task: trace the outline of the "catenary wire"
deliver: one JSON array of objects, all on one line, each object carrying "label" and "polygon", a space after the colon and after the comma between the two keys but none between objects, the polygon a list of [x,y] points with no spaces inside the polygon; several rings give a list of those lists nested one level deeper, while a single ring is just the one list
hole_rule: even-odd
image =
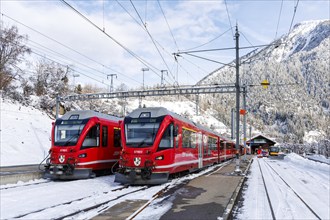
[{"label": "catenary wire", "polygon": [[110,39],[127,52],[133,57],[145,66],[148,67],[149,67],[150,70],[160,77],[159,73],[157,73],[161,71],[160,70],[149,62],[145,60],[132,51],[106,32],[107,31],[104,31],[97,25],[80,12],[64,0],[59,0],[62,2],[68,7],[81,17],[90,24],[100,31]]},{"label": "catenary wire", "polygon": [[283,5],[283,0],[281,2],[281,3],[279,15],[277,24],[276,31],[274,39],[278,38],[277,37],[279,25],[282,11]]},{"label": "catenary wire", "polygon": [[[154,45],[157,51],[165,65],[167,69],[171,75],[174,81],[175,81],[175,78],[168,65],[160,51],[156,44],[155,40],[154,39],[146,26],[145,24],[144,27],[144,28]],[[143,22],[143,21],[133,2],[131,1],[133,0],[130,0],[131,4],[141,21],[142,24]]]},{"label": "catenary wire", "polygon": [[289,31],[290,32],[292,27],[295,16],[299,2],[299,0],[297,0],[297,2],[294,8],[294,11],[290,26]]},{"label": "catenary wire", "polygon": [[11,17],[7,15],[2,13],[2,17],[3,16],[25,27],[52,41],[62,46],[67,49],[72,51],[85,58],[91,61],[100,65],[105,68],[110,70],[127,78],[136,82],[138,82],[138,81],[131,77],[127,76],[127,75],[109,67],[92,58],[89,57],[74,49],[60,42],[53,38],[48,36],[33,28]]},{"label": "catenary wire", "polygon": [[226,8],[228,18],[230,26],[230,27],[232,34],[233,38],[235,36],[233,30],[232,26],[233,28],[231,21],[228,8],[227,5],[227,1],[225,0],[224,1]]}]

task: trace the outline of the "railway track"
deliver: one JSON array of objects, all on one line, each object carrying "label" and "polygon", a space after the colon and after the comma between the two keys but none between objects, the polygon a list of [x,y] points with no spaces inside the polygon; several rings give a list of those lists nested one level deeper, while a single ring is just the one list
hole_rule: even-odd
[{"label": "railway track", "polygon": [[[135,193],[143,191],[151,187],[146,186],[140,187],[132,187],[126,186],[119,187],[111,190],[107,192],[103,192],[102,195],[92,195],[87,196],[76,199],[66,202],[57,204],[44,208],[25,213],[12,218],[22,218],[29,219],[38,218],[38,216],[43,216],[43,213],[47,213],[51,212],[58,213],[51,219],[59,219],[70,218],[74,219],[76,215],[82,212],[87,212],[92,210],[103,209],[103,205],[104,206],[109,203],[120,199]],[[82,203],[82,207],[78,209],[70,208],[70,205],[75,204],[73,203]],[[91,205],[87,202],[91,200],[95,201],[95,196],[100,198],[96,200],[101,202]],[[110,192],[116,192],[120,191],[123,192],[112,196]],[[85,208],[83,205],[87,203],[88,204]],[[63,209],[68,210],[72,211],[63,211]],[[58,214],[62,212],[64,214]]]},{"label": "railway track", "polygon": [[[1,193],[2,194],[1,207],[2,216],[7,219],[51,219],[75,219],[80,218],[89,219],[102,213],[118,204],[122,204],[126,201],[131,201],[136,208],[132,209],[127,208],[125,218],[133,219],[137,216],[157,198],[162,198],[162,195],[175,187],[179,187],[192,179],[202,175],[207,175],[228,163],[223,163],[198,172],[190,174],[182,177],[173,179],[164,184],[156,186],[130,186],[126,185],[122,186],[113,183],[113,176],[107,176],[88,180],[68,181],[49,181],[20,185],[9,186],[2,188]],[[19,204],[14,201],[20,201]]]},{"label": "railway track", "polygon": [[[271,214],[272,219],[283,219],[284,217],[294,219],[301,219],[302,217],[306,219],[322,219],[319,214],[315,212],[311,206],[297,191],[280,173],[276,171],[269,161],[262,159],[257,159],[259,168],[262,178],[263,184]],[[296,210],[297,204],[300,204],[301,209]],[[301,210],[305,210],[302,214]],[[291,204],[295,204],[292,207]],[[290,201],[287,199],[290,198]]]},{"label": "railway track", "polygon": [[51,180],[42,180],[39,182],[26,183],[22,184],[11,184],[8,186],[5,185],[0,187],[0,191],[10,189],[25,187],[36,185],[44,184],[52,182]]}]

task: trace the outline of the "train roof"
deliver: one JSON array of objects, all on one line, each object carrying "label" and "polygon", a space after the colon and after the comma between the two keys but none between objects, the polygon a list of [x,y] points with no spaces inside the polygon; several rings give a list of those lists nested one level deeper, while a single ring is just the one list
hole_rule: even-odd
[{"label": "train roof", "polygon": [[172,116],[172,117],[185,122],[189,124],[204,130],[217,135],[220,136],[219,134],[209,128],[206,127],[192,121],[186,118],[163,107],[149,107],[145,108],[140,108],[133,110],[129,115],[128,113],[128,117],[135,118],[139,118],[141,114],[142,113],[146,112],[150,112],[150,117],[153,118],[159,117],[161,116],[168,115]]},{"label": "train roof", "polygon": [[117,121],[115,122],[122,120],[122,118],[111,115],[106,114],[91,110],[77,110],[75,111],[70,111],[65,113],[61,118],[61,119],[65,120],[69,120],[72,115],[79,115],[79,118],[77,119],[85,119],[93,117],[96,117],[105,119],[113,121]]}]

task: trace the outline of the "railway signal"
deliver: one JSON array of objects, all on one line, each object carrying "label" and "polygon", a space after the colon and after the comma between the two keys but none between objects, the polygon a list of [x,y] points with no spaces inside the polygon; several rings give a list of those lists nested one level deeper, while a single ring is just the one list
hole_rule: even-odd
[{"label": "railway signal", "polygon": [[264,80],[261,82],[261,86],[263,86],[263,88],[267,89],[270,84],[268,80]]}]

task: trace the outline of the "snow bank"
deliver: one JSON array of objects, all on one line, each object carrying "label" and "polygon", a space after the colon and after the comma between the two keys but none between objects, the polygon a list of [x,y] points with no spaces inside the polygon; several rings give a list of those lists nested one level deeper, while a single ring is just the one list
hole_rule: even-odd
[{"label": "snow bank", "polygon": [[1,99],[0,108],[0,115],[1,119],[0,126],[0,158],[1,156],[0,166],[4,166],[32,164],[38,164],[45,158],[51,145],[50,139],[52,119],[44,113],[32,107],[26,107],[19,104],[10,102],[10,101]]}]

